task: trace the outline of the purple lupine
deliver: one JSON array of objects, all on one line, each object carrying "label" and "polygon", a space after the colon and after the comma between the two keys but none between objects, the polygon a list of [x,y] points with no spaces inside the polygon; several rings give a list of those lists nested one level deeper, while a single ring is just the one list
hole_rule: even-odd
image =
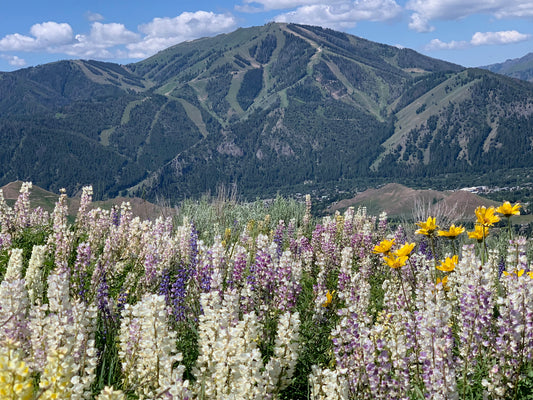
[{"label": "purple lupine", "polygon": [[295,262],[291,255],[290,251],[285,251],[279,260],[278,265],[275,265],[275,280],[274,303],[278,309],[284,312],[293,308],[296,304],[296,300],[301,290],[300,275],[298,267],[294,264]]},{"label": "purple lupine", "polygon": [[11,236],[9,233],[0,233],[0,251],[11,247],[12,243]]},{"label": "purple lupine", "polygon": [[165,297],[165,302],[168,306],[170,303],[171,298],[170,287],[170,274],[168,269],[165,269],[164,271],[163,269],[161,281],[159,285],[159,295],[161,295]]},{"label": "purple lupine", "polygon": [[533,287],[529,278],[512,273],[502,277],[502,283],[506,289],[507,294],[499,308],[500,314],[496,321],[497,332],[493,350],[494,358],[492,367],[489,371],[488,379],[481,382],[490,394],[494,393],[503,398],[508,390],[515,390],[523,372],[523,366],[531,361],[533,357]]},{"label": "purple lupine", "polygon": [[117,206],[115,205],[113,206],[112,207],[110,213],[110,220],[113,226],[119,226],[120,222],[120,214]]},{"label": "purple lupine", "polygon": [[403,243],[407,242],[407,236],[405,230],[402,225],[398,225],[398,226],[395,232],[394,236],[396,243]]},{"label": "purple lupine", "polygon": [[245,272],[247,265],[247,258],[248,256],[243,247],[242,250],[237,253],[234,260],[233,265],[233,269],[231,272],[228,282],[230,288],[242,287],[243,283],[243,273]]},{"label": "purple lupine", "polygon": [[462,371],[458,374],[462,377],[464,390],[468,389],[471,374],[477,366],[479,358],[484,355],[490,354],[489,346],[494,342],[493,323],[494,301],[491,291],[487,290],[484,286],[479,283],[467,284],[460,298],[460,315],[457,319],[458,324],[459,346],[459,355],[457,363]]},{"label": "purple lupine", "polygon": [[116,322],[113,314],[112,305],[112,301],[109,295],[109,286],[107,282],[107,273],[104,268],[100,268],[99,281],[97,291],[97,295],[96,302],[99,313],[103,323],[103,326],[101,331],[104,342],[105,342],[108,332],[108,327]]},{"label": "purple lupine", "polygon": [[81,301],[86,302],[86,296],[85,281],[88,275],[87,271],[89,266],[91,262],[91,258],[92,254],[90,244],[86,242],[83,242],[78,245],[77,251],[77,255],[76,259],[72,273],[73,283],[73,289]]},{"label": "purple lupine", "polygon": [[423,255],[427,257],[427,259],[431,260],[434,258],[433,255],[431,247],[428,242],[426,238],[427,237],[422,237],[418,245],[418,253]]},{"label": "purple lupine", "polygon": [[506,269],[506,266],[504,257],[500,257],[500,260],[498,264],[498,278],[502,278],[501,277],[503,273]]},{"label": "purple lupine", "polygon": [[189,244],[190,248],[189,259],[190,269],[193,270],[195,269],[198,261],[198,231],[197,231],[194,223],[191,223],[191,231]]},{"label": "purple lupine", "polygon": [[211,252],[212,251],[208,250],[205,259],[201,260],[197,265],[195,273],[195,277],[197,285],[201,292],[206,293],[211,290],[211,281],[213,270]]},{"label": "purple lupine", "polygon": [[128,300],[129,292],[128,290],[124,290],[124,288],[122,288],[117,300],[117,311],[118,313],[122,313]]},{"label": "purple lupine", "polygon": [[283,252],[283,241],[285,230],[285,222],[282,220],[280,220],[274,232],[273,238],[273,242],[277,244],[277,250],[276,254],[278,259],[280,258]]},{"label": "purple lupine", "polygon": [[275,284],[275,270],[273,267],[273,263],[270,254],[263,250],[257,250],[253,271],[255,276],[256,290],[261,294],[260,301],[267,303],[271,300]]},{"label": "purple lupine", "polygon": [[187,289],[191,275],[192,270],[190,265],[183,262],[181,262],[173,275],[173,281],[170,288],[170,294],[172,313],[176,322],[180,322],[185,320],[187,315],[187,304],[186,306]]},{"label": "purple lupine", "polygon": [[144,265],[145,269],[145,282],[148,288],[156,283],[158,277],[157,270],[158,270],[159,258],[157,252],[157,250],[154,245],[150,244],[147,247],[147,251],[145,257]]}]

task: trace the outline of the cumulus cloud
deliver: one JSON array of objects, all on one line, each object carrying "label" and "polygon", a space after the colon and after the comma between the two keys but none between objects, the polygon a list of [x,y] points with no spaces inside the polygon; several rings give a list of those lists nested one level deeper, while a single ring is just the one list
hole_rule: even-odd
[{"label": "cumulus cloud", "polygon": [[89,42],[97,46],[105,46],[105,47],[134,42],[138,41],[140,39],[140,35],[128,30],[123,24],[113,23],[104,24],[99,22],[94,22],[91,27],[90,35],[86,36],[77,34],[76,39],[81,42]]},{"label": "cumulus cloud", "polygon": [[340,29],[354,27],[358,21],[385,21],[397,18],[401,12],[401,7],[393,0],[359,0],[354,2],[348,1],[329,2],[333,4],[316,4],[301,6],[295,10],[276,16],[274,20],[280,22],[287,22],[304,23],[312,25],[317,25]]},{"label": "cumulus cloud", "polygon": [[227,32],[235,28],[237,23],[235,17],[230,14],[216,14],[212,12],[200,11],[195,12],[185,12],[173,18],[155,18],[149,23],[139,26],[139,31],[146,35],[143,39],[135,43],[128,44],[127,47],[130,52],[130,56],[134,58],[142,58],[153,54],[163,49],[181,42],[219,33]]},{"label": "cumulus cloud", "polygon": [[421,15],[417,13],[415,13],[411,15],[410,22],[408,25],[409,29],[414,30],[418,32],[430,32],[434,30],[435,28],[429,24],[429,20]]},{"label": "cumulus cloud", "polygon": [[237,23],[235,17],[230,14],[216,14],[212,12],[198,11],[196,12],[185,12],[173,18],[154,18],[151,22],[138,26],[139,33],[128,30],[125,25],[118,23],[104,23],[97,21],[103,17],[99,14],[87,12],[86,17],[93,20],[89,33],[81,33],[74,35],[71,26],[65,23],[47,22],[33,25],[30,29],[29,36],[17,33],[7,35],[0,39],[0,51],[11,51],[61,53],[76,57],[89,58],[143,58],[163,49],[181,42],[233,30]]},{"label": "cumulus cloud", "polygon": [[0,55],[0,58],[4,59],[8,61],[9,65],[16,67],[22,67],[26,65],[26,61],[23,59],[15,55],[11,56],[12,55]]},{"label": "cumulus cloud", "polygon": [[47,49],[54,46],[61,45],[71,42],[73,39],[73,31],[70,25],[66,23],[49,22],[45,22],[40,24],[36,24],[31,27],[30,32],[32,36],[22,35],[18,33],[7,35],[4,38],[0,39],[0,51],[31,51]]},{"label": "cumulus cloud", "polygon": [[525,18],[533,16],[533,2],[529,0],[426,0],[409,0],[406,5],[406,9],[413,11],[409,27],[414,30],[422,32],[428,32],[426,28],[430,26],[428,21],[435,20],[453,20],[463,18],[475,14],[486,14],[498,18],[520,17]]},{"label": "cumulus cloud", "polygon": [[506,44],[514,43],[524,41],[528,39],[531,36],[527,34],[522,34],[515,30],[510,31],[488,32],[477,32],[473,35],[471,40],[471,44],[475,46],[483,45]]},{"label": "cumulus cloud", "polygon": [[433,39],[429,44],[425,46],[425,50],[449,50],[460,49],[475,46],[509,44],[527,40],[531,35],[521,33],[515,30],[511,31],[487,32],[476,32],[472,37],[470,41],[456,41],[444,42],[438,39]]}]

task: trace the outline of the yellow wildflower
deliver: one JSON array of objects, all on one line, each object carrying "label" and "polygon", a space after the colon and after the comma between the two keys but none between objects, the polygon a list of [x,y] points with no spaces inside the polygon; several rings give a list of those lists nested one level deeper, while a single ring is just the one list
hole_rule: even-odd
[{"label": "yellow wildflower", "polygon": [[452,257],[453,258],[447,257],[440,265],[436,267],[439,270],[446,272],[450,272],[454,270],[458,262],[458,256],[456,255]]},{"label": "yellow wildflower", "polygon": [[406,242],[403,246],[393,252],[395,256],[400,257],[409,256],[415,246],[415,243],[408,243]]},{"label": "yellow wildflower", "polygon": [[452,224],[449,229],[448,231],[439,230],[437,235],[447,237],[451,239],[454,239],[465,231],[465,229],[462,225],[457,227],[453,224]]},{"label": "yellow wildflower", "polygon": [[469,238],[478,240],[480,242],[485,238],[487,237],[489,233],[489,229],[487,226],[483,226],[476,223],[474,231],[470,232],[468,232],[468,236]]},{"label": "yellow wildflower", "polygon": [[329,289],[326,294],[326,300],[322,305],[322,307],[327,307],[332,303],[333,295],[335,292],[335,290],[334,290],[330,293]]},{"label": "yellow wildflower", "polygon": [[500,218],[498,216],[494,215],[495,209],[493,206],[486,208],[485,206],[481,206],[476,208],[475,213],[477,220],[478,223],[483,226],[491,226],[495,223],[500,221]]},{"label": "yellow wildflower", "polygon": [[[525,270],[523,269],[519,269],[521,270],[517,270],[513,271],[510,273],[506,271],[503,271],[503,274],[506,276],[513,275],[517,275],[515,276],[520,277],[524,274]],[[530,274],[529,272],[528,275]],[[531,278],[531,275],[530,276]]]},{"label": "yellow wildflower", "polygon": [[380,253],[384,254],[388,254],[395,243],[395,239],[389,240],[383,239],[379,244],[374,247],[373,253],[376,254],[380,254]]},{"label": "yellow wildflower", "polygon": [[510,202],[506,201],[500,207],[496,208],[495,212],[502,214],[504,217],[509,218],[514,215],[520,215],[520,211],[518,210],[522,207],[521,206],[518,202],[513,206],[511,206]]},{"label": "yellow wildflower", "polygon": [[385,256],[384,259],[385,263],[394,269],[399,268],[405,265],[409,257],[405,256],[399,256],[391,255],[389,256]]},{"label": "yellow wildflower", "polygon": [[437,278],[436,283],[436,285],[437,289],[440,283],[442,288],[442,289],[446,291],[450,289],[449,288],[447,285],[448,281],[448,276],[446,276],[441,279],[442,278]]},{"label": "yellow wildflower", "polygon": [[422,229],[418,229],[415,233],[418,234],[422,234],[428,236],[432,235],[437,228],[436,222],[436,218],[434,217],[428,217],[427,221],[425,221],[417,222],[417,225]]}]

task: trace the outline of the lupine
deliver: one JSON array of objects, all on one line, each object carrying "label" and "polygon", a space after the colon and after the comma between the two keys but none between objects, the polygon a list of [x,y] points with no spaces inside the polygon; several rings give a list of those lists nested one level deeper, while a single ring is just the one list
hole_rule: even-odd
[{"label": "lupine", "polygon": [[311,388],[311,400],[349,400],[349,394],[348,385],[345,377],[343,371],[326,369],[320,369],[317,365],[312,365],[312,371],[309,377]]},{"label": "lupine", "polygon": [[27,317],[29,302],[27,293],[24,282],[21,278],[22,260],[22,249],[12,249],[4,279],[0,284],[0,331],[1,337],[6,338],[19,343],[22,348],[27,349],[28,343]]},{"label": "lupine", "polygon": [[[181,360],[181,355],[177,353],[175,339],[177,333],[169,329],[165,300],[163,296],[155,295],[145,295],[140,302],[132,306],[126,305],[124,310],[120,332],[120,348],[119,353],[125,378],[125,387],[132,387],[139,396],[152,398],[161,391],[165,392],[172,389],[169,385],[178,384],[177,381],[182,379],[172,372],[174,363]],[[179,385],[184,389],[188,385]]]},{"label": "lupine", "polygon": [[18,343],[4,337],[0,342],[0,398],[6,400],[30,400],[34,398],[34,394],[31,370],[25,362],[23,352],[19,347]]},{"label": "lupine", "polygon": [[[24,398],[121,399],[132,395],[147,398],[178,399],[226,398],[265,399],[292,396],[295,388],[309,380],[312,399],[406,399],[421,394],[427,398],[517,398],[527,386],[525,375],[533,364],[533,281],[527,258],[528,241],[519,237],[510,241],[505,258],[495,250],[483,251],[483,262],[470,244],[454,255],[442,253],[436,261],[424,255],[420,243],[414,254],[408,230],[399,227],[391,233],[384,214],[374,219],[362,208],[322,219],[316,226],[298,227],[297,221],[279,222],[271,233],[268,219],[246,229],[225,245],[219,236],[209,245],[199,240],[195,226],[185,219],[182,225],[174,228],[169,218],[146,222],[134,216],[128,203],[112,210],[90,209],[90,190],[85,188],[76,223],[70,227],[66,219],[66,195],[62,193],[51,219],[40,211],[29,212],[27,184],[14,211],[0,198],[0,248],[3,262],[0,286],[0,397],[14,395]],[[107,386],[98,394],[94,384],[97,370],[103,370],[103,360],[114,362],[113,331],[118,325],[122,376],[102,373],[98,385]],[[33,240],[33,228],[47,236],[44,241],[37,236],[25,274],[22,252],[11,244]],[[379,254],[398,257],[406,251],[410,258],[390,267]],[[317,349],[307,345],[309,338],[328,330],[332,330],[313,342],[325,346]],[[436,232],[436,222],[432,217],[419,228]],[[311,369],[308,377],[296,368],[301,360]],[[182,361],[176,345],[191,351]],[[319,352],[320,360],[310,365],[308,356]],[[441,232],[454,233],[459,229],[454,226]],[[190,383],[183,375],[192,373],[193,379]]]}]

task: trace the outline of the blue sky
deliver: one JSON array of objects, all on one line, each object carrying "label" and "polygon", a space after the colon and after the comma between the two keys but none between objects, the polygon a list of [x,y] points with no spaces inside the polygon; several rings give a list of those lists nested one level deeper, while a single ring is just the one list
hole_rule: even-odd
[{"label": "blue sky", "polygon": [[533,50],[533,0],[278,0],[221,0],[217,1],[123,0],[92,1],[40,0],[4,1],[0,15],[0,71],[8,71],[64,59],[95,59],[125,64],[143,59],[165,48],[183,41],[232,31],[238,28],[265,24],[271,21],[293,22],[324,26],[359,36],[377,42],[410,48],[427,55],[467,66],[481,66],[523,56]]}]

